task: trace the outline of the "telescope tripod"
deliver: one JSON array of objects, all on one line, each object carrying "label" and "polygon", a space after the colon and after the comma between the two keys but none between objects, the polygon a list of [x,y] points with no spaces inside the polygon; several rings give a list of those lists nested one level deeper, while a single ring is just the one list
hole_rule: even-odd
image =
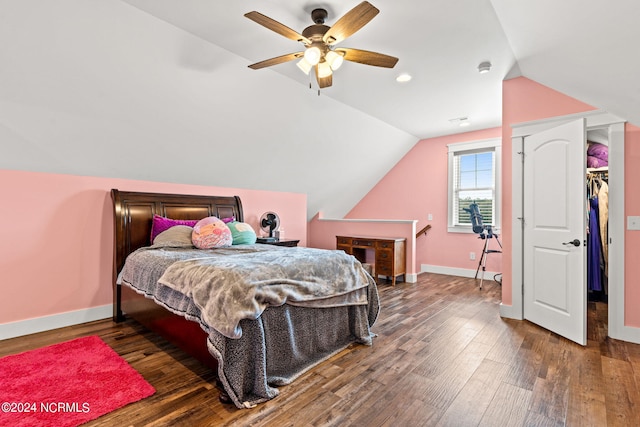
[{"label": "telescope tripod", "polygon": [[[479,237],[479,238],[484,240],[484,244],[482,254],[480,259],[478,265],[474,279],[478,279],[477,278],[480,268],[482,268],[482,274],[479,289],[482,290],[483,288],[483,282],[486,269],[486,258],[488,254],[495,253],[502,253],[502,246],[500,242],[497,234],[494,234],[490,231],[485,230]],[[494,237],[499,246],[501,250],[495,250],[489,249],[489,241]]]}]

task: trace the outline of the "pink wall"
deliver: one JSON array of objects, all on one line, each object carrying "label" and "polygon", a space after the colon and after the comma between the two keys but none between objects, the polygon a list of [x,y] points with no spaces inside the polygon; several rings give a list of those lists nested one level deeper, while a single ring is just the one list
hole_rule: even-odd
[{"label": "pink wall", "polygon": [[[640,312],[638,308],[640,301],[640,264],[639,260],[640,246],[640,231],[634,231],[626,230],[625,236],[625,326],[640,327]],[[626,123],[625,131],[625,218],[630,215],[640,216],[640,190],[638,184],[640,180],[640,128]]]},{"label": "pink wall", "polygon": [[115,179],[0,170],[0,199],[3,203],[0,225],[0,270],[2,274],[2,297],[0,301],[0,324],[41,317],[110,304],[112,300],[111,277],[113,254],[113,222],[110,189],[116,187],[120,190],[209,195],[237,195],[241,197],[245,214],[245,220],[257,229],[258,218],[264,211],[271,210],[278,212],[287,238],[301,239],[300,245],[306,245],[307,224],[306,219],[306,195],[296,194]]},{"label": "pink wall", "polygon": [[[476,270],[479,258],[471,261],[468,254],[473,251],[479,257],[484,243],[473,234],[447,232],[447,201],[448,155],[447,144],[497,138],[501,137],[501,128],[489,129],[422,140],[417,143],[379,183],[347,214],[346,218],[405,219],[418,220],[417,232],[428,224],[432,225],[426,236],[422,235],[416,239],[416,261],[418,273],[422,264],[446,267]],[[501,272],[501,257],[497,254],[487,257],[487,271]],[[433,220],[428,221],[428,213],[433,214]],[[497,247],[495,242],[490,242]]]},{"label": "pink wall", "polygon": [[[503,82],[503,119],[502,128],[491,129],[422,140],[350,211],[346,218],[397,219],[417,219],[417,230],[429,223],[433,226],[428,235],[416,239],[416,265],[424,264],[458,268],[475,269],[478,263],[468,259],[470,251],[480,252],[481,244],[474,235],[447,233],[447,144],[492,138],[502,135],[502,235],[503,253],[501,259],[497,256],[488,258],[487,270],[503,271],[503,304],[512,305],[512,252],[511,238],[512,234],[511,137],[513,124],[595,110],[589,105],[526,78],[520,77]],[[640,265],[637,254],[640,249],[640,232],[626,230],[625,235],[625,326],[640,327],[640,311],[636,309],[640,298]],[[640,128],[627,123],[625,133],[625,215],[640,215],[640,193],[636,185],[640,179]],[[428,213],[433,214],[433,221],[427,221]]]},{"label": "pink wall", "polygon": [[309,223],[308,232],[309,245],[314,247],[326,249],[336,249],[336,236],[359,236],[382,237],[394,237],[406,238],[406,269],[408,275],[415,275],[420,271],[416,269],[415,254],[416,256],[415,248],[413,244],[413,238],[416,232],[415,227],[415,221],[390,221],[352,220],[343,220],[323,219],[322,214],[318,213]]},{"label": "pink wall", "polygon": [[[524,122],[594,110],[591,106],[523,77],[503,82],[503,178],[503,195],[504,243],[505,250],[503,257],[503,304],[512,305],[511,234],[512,228],[511,191],[511,125]],[[640,265],[637,254],[640,249],[640,232],[625,230],[625,326],[640,327],[640,312],[637,308],[640,297]],[[636,187],[640,179],[640,128],[627,123],[625,130],[625,217],[629,215],[640,215],[640,193]]]}]

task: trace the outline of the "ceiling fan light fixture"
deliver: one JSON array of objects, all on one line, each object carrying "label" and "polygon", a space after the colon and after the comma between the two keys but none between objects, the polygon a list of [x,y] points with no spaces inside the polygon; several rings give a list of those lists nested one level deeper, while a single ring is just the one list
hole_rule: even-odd
[{"label": "ceiling fan light fixture", "polygon": [[315,46],[314,46],[307,48],[304,53],[304,59],[312,66],[313,66],[319,63],[321,56],[321,52],[319,48]]},{"label": "ceiling fan light fixture", "polygon": [[311,70],[313,66],[303,57],[297,64],[298,68],[300,68],[304,73],[308,75]]},{"label": "ceiling fan light fixture", "polygon": [[396,77],[396,81],[400,83],[404,83],[409,81],[413,78],[412,77],[410,74],[406,73],[402,73]]},{"label": "ceiling fan light fixture", "polygon": [[332,70],[337,70],[342,64],[344,60],[343,56],[339,53],[329,50],[325,56],[325,61],[328,62]]},{"label": "ceiling fan light fixture", "polygon": [[318,73],[318,77],[323,78],[329,77],[332,73],[332,70],[329,64],[325,61],[318,63],[318,69],[317,67]]}]

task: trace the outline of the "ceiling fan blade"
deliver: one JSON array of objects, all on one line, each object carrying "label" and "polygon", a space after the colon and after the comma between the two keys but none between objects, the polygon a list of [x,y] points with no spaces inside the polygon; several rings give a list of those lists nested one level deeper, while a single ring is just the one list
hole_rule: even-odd
[{"label": "ceiling fan blade", "polygon": [[294,60],[303,56],[304,52],[298,52],[276,57],[269,59],[253,64],[247,66],[255,70],[275,65]]},{"label": "ceiling fan blade", "polygon": [[380,53],[357,49],[347,48],[339,48],[334,50],[344,54],[344,59],[350,61],[360,63],[367,65],[389,68],[393,68],[398,61],[398,58]]},{"label": "ceiling fan blade", "polygon": [[316,79],[320,89],[332,86],[332,74],[327,75],[329,76],[324,77],[320,77],[318,71],[318,65],[316,65],[315,68]]},{"label": "ceiling fan blade", "polygon": [[379,10],[368,2],[367,1],[363,1],[340,18],[323,36],[323,41],[329,45],[332,45],[340,42],[353,34],[365,25],[379,13]]},{"label": "ceiling fan blade", "polygon": [[290,28],[256,11],[252,11],[245,14],[244,16],[265,27],[279,34],[292,40],[301,42],[306,45],[312,43],[309,39]]}]

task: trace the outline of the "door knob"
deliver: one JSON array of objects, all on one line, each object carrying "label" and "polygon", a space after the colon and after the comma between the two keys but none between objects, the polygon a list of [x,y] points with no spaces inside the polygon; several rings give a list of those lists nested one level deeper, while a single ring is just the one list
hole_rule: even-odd
[{"label": "door knob", "polygon": [[579,239],[575,239],[572,241],[568,242],[564,242],[563,245],[573,245],[577,247],[580,246],[581,243]]}]

